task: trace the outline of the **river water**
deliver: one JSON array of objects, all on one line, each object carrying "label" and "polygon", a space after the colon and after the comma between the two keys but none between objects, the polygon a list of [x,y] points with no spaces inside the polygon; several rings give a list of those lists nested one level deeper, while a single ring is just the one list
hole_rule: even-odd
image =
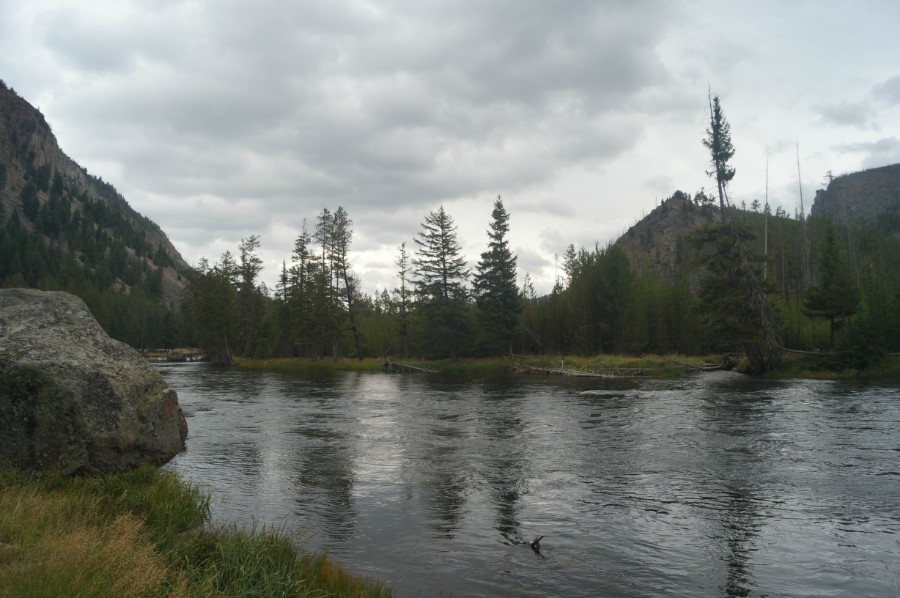
[{"label": "river water", "polygon": [[[167,466],[211,493],[213,522],[274,526],[300,534],[304,545],[323,550],[354,572],[381,579],[405,596],[900,596],[900,390],[897,386],[826,381],[761,381],[719,371],[674,381],[523,377],[464,379],[431,375],[341,372],[324,375],[292,375],[219,369],[203,364],[159,365],[159,372],[178,393],[190,430],[186,450]],[[537,553],[526,542],[544,535]]]}]

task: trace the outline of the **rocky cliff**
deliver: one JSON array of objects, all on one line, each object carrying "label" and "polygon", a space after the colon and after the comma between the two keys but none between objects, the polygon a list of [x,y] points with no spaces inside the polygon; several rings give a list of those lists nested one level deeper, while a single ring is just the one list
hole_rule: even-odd
[{"label": "rocky cliff", "polygon": [[[155,223],[133,210],[122,196],[111,185],[92,175],[62,152],[50,127],[43,115],[0,80],[0,224],[8,224],[13,218],[25,229],[43,237],[45,243],[75,258],[75,262],[91,270],[104,260],[120,263],[129,261],[113,273],[116,289],[123,293],[155,277],[162,288],[159,294],[170,305],[176,303],[184,284],[182,275],[189,267],[165,234]],[[86,248],[87,243],[99,244],[100,250],[94,255]],[[141,274],[122,275],[126,271]]]},{"label": "rocky cliff", "polygon": [[187,425],[175,393],[136,351],[124,344],[109,338],[80,299],[67,293],[19,289],[0,290],[0,468],[13,467],[22,471],[55,472],[66,474],[82,472],[110,472],[129,469],[145,463],[162,464],[182,450],[187,434]]},{"label": "rocky cliff", "polygon": [[632,268],[639,271],[653,271],[663,280],[671,282],[679,271],[690,271],[689,261],[690,251],[688,236],[700,226],[720,220],[720,215],[717,208],[710,204],[698,205],[685,193],[678,191],[665,200],[649,214],[634,225],[615,242],[628,256]]},{"label": "rocky cliff", "polygon": [[837,221],[847,224],[860,224],[868,226],[877,226],[894,233],[900,232],[900,164],[896,164],[840,176],[833,179],[825,190],[818,191],[811,211],[812,215],[829,215]]}]

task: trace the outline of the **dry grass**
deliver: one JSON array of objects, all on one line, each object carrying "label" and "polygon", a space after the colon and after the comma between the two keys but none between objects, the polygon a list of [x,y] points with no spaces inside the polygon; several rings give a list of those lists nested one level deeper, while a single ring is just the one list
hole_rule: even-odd
[{"label": "dry grass", "polygon": [[208,498],[196,488],[179,480],[174,474],[150,467],[131,472],[91,478],[24,478],[10,472],[0,472],[0,596],[32,597],[81,596],[151,597],[158,596],[391,596],[391,592],[378,583],[360,579],[329,560],[327,556],[298,549],[289,537],[276,530],[211,529],[202,525],[208,515]]},{"label": "dry grass", "polygon": [[0,595],[28,597],[48,596],[110,596],[135,597],[178,594],[179,576],[170,571],[164,558],[149,539],[142,521],[127,513],[108,520],[100,516],[90,502],[56,495],[47,495],[32,487],[12,486],[0,491],[0,540],[5,544],[0,556]]}]

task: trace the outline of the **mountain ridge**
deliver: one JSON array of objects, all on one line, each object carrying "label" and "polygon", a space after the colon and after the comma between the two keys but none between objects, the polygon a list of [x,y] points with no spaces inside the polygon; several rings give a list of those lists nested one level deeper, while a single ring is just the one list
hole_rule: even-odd
[{"label": "mountain ridge", "polygon": [[[134,210],[112,185],[93,175],[63,152],[43,114],[0,80],[0,224],[8,225],[14,218],[24,230],[43,237],[44,243],[73,258],[86,269],[96,270],[99,261],[109,260],[115,266],[112,284],[117,292],[130,293],[133,288],[150,285],[162,301],[171,307],[178,305],[189,266],[158,224]],[[0,278],[8,286],[19,286],[20,281]],[[81,227],[80,238],[74,239],[70,229]],[[90,231],[101,248],[92,250]]]}]

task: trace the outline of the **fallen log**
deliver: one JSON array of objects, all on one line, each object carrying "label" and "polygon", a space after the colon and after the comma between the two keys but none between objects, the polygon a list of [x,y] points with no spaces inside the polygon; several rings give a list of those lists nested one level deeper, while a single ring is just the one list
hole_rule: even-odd
[{"label": "fallen log", "polygon": [[723,359],[723,364],[707,364],[700,366],[674,360],[664,357],[659,357],[665,361],[676,364],[691,370],[698,371],[714,371],[724,369],[732,369],[723,365],[729,363]]},{"label": "fallen log", "polygon": [[636,368],[626,368],[640,373],[630,375],[602,373],[597,371],[577,370],[562,368],[548,368],[529,366],[513,366],[513,371],[518,373],[569,376],[582,377],[609,378],[614,378],[633,377],[637,375],[643,375],[644,371]]},{"label": "fallen log", "polygon": [[386,360],[382,366],[385,371],[390,371],[400,373],[406,372],[427,373],[439,373],[436,371],[431,369],[400,363],[391,362],[390,360]]}]

